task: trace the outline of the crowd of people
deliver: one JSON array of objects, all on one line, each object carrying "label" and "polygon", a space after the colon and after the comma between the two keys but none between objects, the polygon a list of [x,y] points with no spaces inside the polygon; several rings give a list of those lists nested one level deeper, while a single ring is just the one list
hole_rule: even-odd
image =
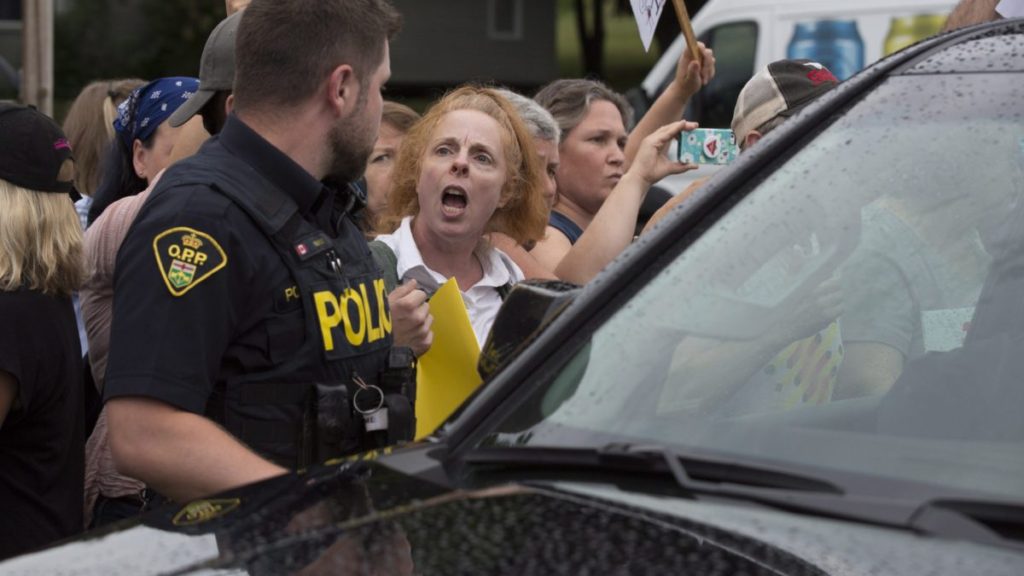
[{"label": "crowd of people", "polygon": [[[528,278],[584,284],[702,184],[680,191],[646,223],[637,218],[653,183],[697,167],[668,158],[671,140],[698,126],[681,118],[689,99],[715,76],[715,55],[703,45],[682,55],[671,84],[636,123],[625,98],[598,80],[557,79],[530,97],[499,87],[461,86],[442,97],[422,115],[381,95],[390,75],[389,41],[400,29],[400,16],[386,0],[227,1],[229,16],[209,35],[198,77],[99,80],[82,89],[61,127],[30,107],[0,104],[0,447],[0,501],[10,513],[0,524],[0,559],[130,516],[165,501],[185,501],[295,470],[316,462],[413,439],[415,361],[434,343],[428,298],[454,277],[481,347],[511,286]],[[832,74],[808,76],[806,62],[783,60],[754,76],[741,93],[732,125],[744,150],[837,83]],[[680,366],[715,364],[715,381],[737,383],[691,390],[694,402],[765,402],[762,391],[776,385],[751,379],[761,366],[736,366],[693,350]],[[808,323],[821,332],[770,343],[767,357],[794,355],[802,338],[837,345],[838,289],[826,284]],[[836,376],[821,388],[831,396]]]}]

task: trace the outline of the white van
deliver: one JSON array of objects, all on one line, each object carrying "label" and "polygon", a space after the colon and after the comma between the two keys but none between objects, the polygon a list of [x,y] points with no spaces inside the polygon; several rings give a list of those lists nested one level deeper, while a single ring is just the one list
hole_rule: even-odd
[{"label": "white van", "polygon": [[[955,4],[955,0],[709,0],[692,20],[695,36],[715,52],[717,73],[714,80],[694,97],[685,114],[686,119],[697,121],[703,128],[726,128],[730,126],[736,99],[744,84],[759,70],[772,61],[785,58],[808,58],[825,64],[840,80],[844,80],[865,66],[916,41],[937,33]],[[679,57],[686,45],[681,34],[655,65],[640,86],[627,94],[638,119],[671,80]],[[711,166],[703,166],[698,170],[662,183],[670,193],[678,193],[684,181],[711,175],[716,169]],[[671,5],[666,5],[662,18],[675,18]]]}]

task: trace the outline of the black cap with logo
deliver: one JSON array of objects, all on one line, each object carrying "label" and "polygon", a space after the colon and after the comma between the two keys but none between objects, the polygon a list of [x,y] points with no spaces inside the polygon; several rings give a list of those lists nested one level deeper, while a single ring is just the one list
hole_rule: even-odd
[{"label": "black cap with logo", "polygon": [[62,165],[73,156],[71,147],[60,127],[51,119],[34,108],[7,103],[0,103],[0,178],[19,187],[38,192],[61,193],[70,193],[74,184],[71,179],[64,180],[60,179]]}]

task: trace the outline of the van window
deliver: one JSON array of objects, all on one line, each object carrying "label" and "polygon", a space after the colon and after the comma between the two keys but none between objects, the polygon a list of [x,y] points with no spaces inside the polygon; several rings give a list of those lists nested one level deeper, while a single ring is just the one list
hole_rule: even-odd
[{"label": "van window", "polygon": [[713,50],[716,58],[716,75],[710,84],[702,89],[690,102],[685,118],[699,122],[703,128],[729,128],[738,95],[745,84],[754,74],[758,29],[755,21],[725,23],[711,29],[701,36],[700,40]]}]

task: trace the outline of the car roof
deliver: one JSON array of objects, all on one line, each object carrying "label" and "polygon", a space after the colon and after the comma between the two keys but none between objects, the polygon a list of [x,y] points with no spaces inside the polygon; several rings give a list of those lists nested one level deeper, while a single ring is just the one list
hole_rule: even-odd
[{"label": "car roof", "polygon": [[1024,20],[1019,19],[990,28],[985,33],[970,35],[968,39],[956,38],[953,45],[937,49],[902,72],[904,74],[980,73],[995,72],[1024,72]]}]

